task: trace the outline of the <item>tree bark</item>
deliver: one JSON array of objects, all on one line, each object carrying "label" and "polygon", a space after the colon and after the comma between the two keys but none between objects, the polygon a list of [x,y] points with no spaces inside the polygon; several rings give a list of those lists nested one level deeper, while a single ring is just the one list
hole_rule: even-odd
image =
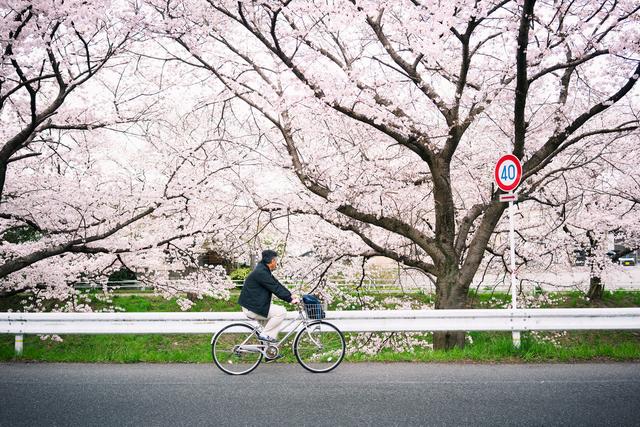
[{"label": "tree bark", "polygon": [[[464,309],[468,308],[468,284],[461,283],[459,272],[454,268],[449,274],[438,277],[436,284],[436,300],[435,309]],[[464,348],[465,344],[465,337],[466,333],[463,331],[439,331],[434,333],[434,350],[448,350],[455,347]]]},{"label": "tree bark", "polygon": [[602,300],[604,289],[604,285],[603,285],[600,277],[590,277],[590,287],[587,296],[591,301],[596,300]]}]

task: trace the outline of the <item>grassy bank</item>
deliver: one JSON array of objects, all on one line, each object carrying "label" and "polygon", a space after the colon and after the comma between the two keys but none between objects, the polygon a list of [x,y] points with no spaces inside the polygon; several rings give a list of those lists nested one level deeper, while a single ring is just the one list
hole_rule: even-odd
[{"label": "grassy bank", "polygon": [[[345,361],[356,362],[376,361],[381,362],[539,362],[567,362],[597,360],[625,361],[640,360],[640,335],[636,332],[595,332],[568,332],[558,344],[534,340],[525,332],[520,350],[512,347],[510,334],[475,332],[470,333],[474,343],[468,343],[464,349],[456,349],[446,352],[417,347],[411,352],[399,352],[385,348],[376,354],[354,353],[347,355]],[[211,335],[62,335],[63,341],[42,340],[36,336],[25,336],[24,353],[19,359],[14,356],[14,336],[2,335],[0,339],[0,360],[4,361],[91,362],[127,363],[134,362],[166,362],[211,363],[210,346]],[[286,356],[281,362],[295,362],[291,349],[288,345],[283,351]]]},{"label": "grassy bank", "polygon": [[[630,361],[640,359],[640,331],[571,331],[567,332],[543,332],[523,333],[521,349],[512,348],[510,332],[470,332],[467,347],[446,352],[431,350],[432,334],[360,334],[347,334],[352,342],[346,360],[353,362],[375,361],[386,362],[402,361],[439,362],[564,362],[598,360]],[[65,335],[60,342],[31,335],[25,336],[23,356],[16,360],[14,353],[14,335],[0,335],[0,361],[15,360],[61,362],[170,362],[211,363],[210,335]],[[536,300],[537,307],[579,307],[640,306],[640,292],[615,292],[606,294],[604,300],[594,305],[578,293],[551,294]],[[154,312],[179,311],[176,301],[148,295],[114,295],[111,301],[97,301],[92,303],[92,309],[99,310],[112,305],[128,312]],[[432,296],[423,294],[401,295],[372,295],[371,304],[393,308],[394,301],[402,300],[416,307],[432,303]],[[236,302],[205,298],[196,302],[190,311],[239,311]],[[499,308],[506,306],[510,297],[505,294],[478,294],[472,300],[472,308]],[[402,352],[384,346],[390,338],[401,342],[419,339],[422,344],[405,346]],[[24,302],[23,298],[0,301],[0,311],[15,310]],[[367,352],[352,352],[363,342],[378,342],[382,345],[367,345]],[[294,362],[295,359],[289,346],[283,350],[286,356],[281,362]]]}]

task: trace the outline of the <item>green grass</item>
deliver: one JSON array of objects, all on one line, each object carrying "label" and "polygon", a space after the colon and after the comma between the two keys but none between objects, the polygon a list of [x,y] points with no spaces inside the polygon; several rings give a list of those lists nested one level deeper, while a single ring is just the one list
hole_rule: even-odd
[{"label": "green grass", "polygon": [[385,349],[373,356],[357,353],[350,356],[349,361],[356,362],[374,361],[379,362],[511,362],[519,363],[528,362],[570,362],[596,360],[627,361],[640,361],[640,341],[637,334],[626,332],[569,332],[565,339],[560,340],[559,345],[532,340],[526,332],[521,335],[521,347],[517,349],[513,347],[511,334],[502,332],[497,333],[473,332],[469,334],[474,340],[473,344],[467,344],[464,349],[457,348],[447,351],[417,348],[412,352],[396,352],[391,349]]},{"label": "green grass", "polygon": [[[122,363],[135,362],[210,362],[209,343],[211,337],[202,335],[63,335],[63,342],[57,342],[49,340],[42,341],[37,336],[27,335],[24,340],[24,352],[20,360],[58,362],[118,362]],[[13,356],[13,336],[9,337],[2,335],[0,343],[0,360],[10,360]]]},{"label": "green grass", "polygon": [[[425,362],[565,362],[595,360],[640,361],[640,331],[572,331],[561,335],[550,332],[537,333],[536,340],[528,333],[522,333],[522,344],[520,349],[513,349],[510,332],[472,332],[468,334],[473,341],[460,350],[438,351],[418,347],[406,352],[383,349],[374,355],[359,353],[349,354],[345,360],[353,362],[375,361],[384,362],[404,361]],[[0,361],[16,360],[58,362],[108,362],[112,363],[151,362],[211,363],[210,335],[65,335],[62,342],[41,339],[32,335],[24,336],[24,354],[18,360],[14,354],[14,335],[0,335]],[[122,295],[114,294],[111,303],[95,301],[91,304],[94,311],[116,305],[128,312],[157,312],[180,311],[175,301],[147,294],[133,295]],[[553,307],[587,307],[640,306],[640,292],[606,292],[602,301],[592,305],[581,293],[549,294]],[[236,303],[236,296],[228,302],[209,298],[197,299],[190,311],[239,311],[240,307]],[[510,295],[502,293],[472,295],[472,308],[488,308],[510,302]],[[378,302],[387,297],[410,298],[417,303],[426,304],[434,303],[432,294],[395,294],[373,295]],[[24,295],[0,300],[0,311],[15,310],[21,307]],[[295,362],[290,343],[282,349],[286,357],[278,363]],[[431,343],[431,334],[423,334],[426,341]],[[56,302],[48,302],[48,307],[53,308]]]},{"label": "green grass", "polygon": [[[115,292],[110,303],[93,300],[90,304],[94,310],[101,310],[113,306],[122,308],[125,312],[170,312],[181,311],[175,299],[167,299],[147,293],[141,293],[122,295]],[[605,291],[602,301],[594,302],[587,301],[581,292],[547,293],[548,298],[554,299],[554,303],[550,305],[544,305],[558,308],[585,307],[640,307],[640,292],[618,291]],[[206,297],[200,300],[196,300],[192,308],[187,311],[196,312],[212,311],[217,312],[241,311],[236,302],[237,298],[237,292],[227,301]],[[498,292],[476,294],[472,291],[469,298],[470,308],[483,308],[502,307],[509,303],[511,299],[510,294]],[[433,304],[434,296],[430,294],[418,293],[404,294],[400,292],[384,294],[370,294],[378,303],[388,297],[392,297],[411,300],[418,304]],[[0,312],[10,310],[21,310],[23,300],[30,304],[30,296],[22,296],[18,295],[7,298],[0,298]],[[60,304],[55,301],[46,301],[45,306],[45,311],[57,308]],[[328,308],[333,309],[336,303]]]},{"label": "green grass", "polygon": [[[521,348],[516,350],[512,345],[510,333],[472,332],[473,343],[466,345],[464,349],[455,349],[448,351],[434,351],[427,348],[416,348],[411,352],[397,352],[387,348],[374,355],[359,353],[349,354],[345,360],[351,362],[558,362],[587,361],[591,360],[640,361],[640,341],[638,332],[595,332],[570,332],[559,340],[559,346],[549,343],[532,340],[527,333],[523,333]],[[0,360],[5,361],[90,362],[128,363],[132,362],[195,363],[211,363],[210,335],[64,335],[62,343],[49,340],[42,341],[36,336],[25,336],[23,357],[14,358],[14,336],[0,335]],[[286,357],[277,363],[296,362],[289,342],[282,350]]]},{"label": "green grass", "polygon": [[[99,311],[111,306],[119,307],[128,312],[172,312],[181,311],[175,299],[168,300],[163,297],[143,294],[129,295],[122,295],[114,294],[110,303],[99,301],[92,301],[90,305],[95,311]],[[240,311],[240,308],[236,302],[237,298],[233,297],[227,301],[205,297],[201,300],[196,300],[193,306],[189,311],[198,312],[219,312]],[[22,305],[21,301],[25,300],[29,301],[29,297],[19,296],[15,296],[8,298],[0,299],[0,311],[19,310]],[[53,309],[56,305],[55,301],[47,301],[45,307],[49,310]]]}]

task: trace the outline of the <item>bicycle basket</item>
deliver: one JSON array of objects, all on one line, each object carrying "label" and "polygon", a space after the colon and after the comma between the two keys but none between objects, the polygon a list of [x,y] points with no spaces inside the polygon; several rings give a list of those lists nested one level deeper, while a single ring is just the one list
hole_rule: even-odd
[{"label": "bicycle basket", "polygon": [[304,295],[302,298],[304,304],[305,310],[309,319],[324,319],[326,315],[327,303],[319,300],[316,296],[312,295]]}]

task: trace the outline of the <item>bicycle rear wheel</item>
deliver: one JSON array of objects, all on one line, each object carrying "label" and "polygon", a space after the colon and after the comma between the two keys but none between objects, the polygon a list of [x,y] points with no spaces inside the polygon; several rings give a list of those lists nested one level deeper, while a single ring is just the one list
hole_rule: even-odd
[{"label": "bicycle rear wheel", "polygon": [[254,370],[260,363],[262,359],[262,353],[258,350],[263,346],[254,332],[254,328],[247,324],[243,323],[235,323],[225,327],[218,332],[212,341],[212,354],[215,364],[224,372],[231,375],[241,375],[246,374]]},{"label": "bicycle rear wheel", "polygon": [[321,373],[328,372],[337,367],[344,358],[346,347],[344,336],[340,330],[330,323],[323,321],[317,321],[308,325],[297,333],[294,343],[294,352],[299,363],[306,369],[315,373]]}]

